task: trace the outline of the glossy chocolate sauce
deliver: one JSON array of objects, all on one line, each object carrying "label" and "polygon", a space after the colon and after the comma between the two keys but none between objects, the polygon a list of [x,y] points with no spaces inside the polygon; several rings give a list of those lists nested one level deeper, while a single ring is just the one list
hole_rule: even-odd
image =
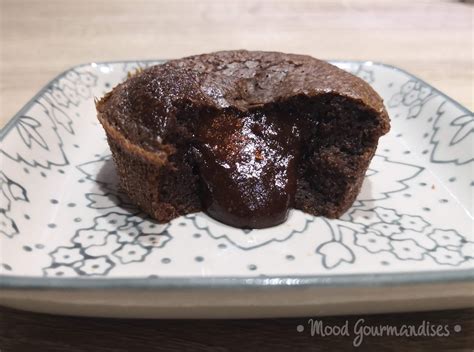
[{"label": "glossy chocolate sauce", "polygon": [[293,204],[296,187],[299,134],[299,129],[284,119],[261,112],[254,112],[238,117],[234,114],[223,114],[206,118],[202,121],[196,135],[197,139],[196,152],[202,187],[201,200],[205,210],[210,216],[226,224],[242,228],[262,228],[276,225],[286,221],[289,209]]}]

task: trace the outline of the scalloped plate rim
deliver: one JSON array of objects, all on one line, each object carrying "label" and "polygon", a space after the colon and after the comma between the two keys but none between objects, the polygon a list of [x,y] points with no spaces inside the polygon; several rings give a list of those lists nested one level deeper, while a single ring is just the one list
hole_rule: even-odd
[{"label": "scalloped plate rim", "polygon": [[[250,287],[254,288],[303,287],[388,287],[396,285],[401,285],[464,282],[474,282],[474,269],[453,269],[426,272],[422,271],[410,273],[400,272],[377,274],[312,275],[308,276],[256,277],[209,277],[131,278],[52,278],[6,275],[0,275],[0,289],[110,289],[125,288],[140,289],[144,288],[163,289],[177,288],[192,289],[215,288],[235,288]],[[69,68],[59,74],[43,86],[0,130],[0,142],[7,135],[21,115],[30,108],[34,101],[44,93],[51,84],[65,76],[69,72],[80,67],[118,63],[149,62],[162,63],[168,61],[161,59],[149,59],[145,60],[119,60],[83,63]],[[398,67],[380,62],[365,60],[325,60],[333,64],[359,64],[381,66],[404,74],[424,84],[468,114],[473,114],[470,110],[430,84],[414,75]]]}]

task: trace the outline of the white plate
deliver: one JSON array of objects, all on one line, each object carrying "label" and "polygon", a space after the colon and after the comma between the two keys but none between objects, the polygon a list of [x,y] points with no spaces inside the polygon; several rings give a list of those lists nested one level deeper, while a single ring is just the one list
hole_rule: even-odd
[{"label": "white plate", "polygon": [[354,73],[369,82],[384,99],[392,120],[392,131],[381,140],[360,194],[352,208],[340,220],[328,220],[293,211],[285,224],[270,229],[247,231],[223,225],[200,213],[179,218],[164,226],[147,219],[118,191],[114,168],[102,129],[96,119],[94,100],[126,77],[127,72],[157,62],[86,63],[58,76],[35,96],[1,131],[0,212],[0,304],[18,308],[64,314],[145,317],[263,317],[452,308],[472,305],[474,269],[473,207],[474,171],[473,141],[474,118],[472,113],[424,82],[397,68],[372,62],[333,62],[338,66]]}]

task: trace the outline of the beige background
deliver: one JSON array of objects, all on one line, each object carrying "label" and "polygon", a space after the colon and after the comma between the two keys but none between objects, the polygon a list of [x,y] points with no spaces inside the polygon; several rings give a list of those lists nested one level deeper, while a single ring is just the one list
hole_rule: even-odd
[{"label": "beige background", "polygon": [[12,117],[43,85],[60,72],[74,65],[87,62],[110,60],[172,58],[216,50],[240,48],[270,50],[309,54],[324,59],[351,59],[381,61],[401,67],[429,82],[472,110],[473,106],[473,4],[445,0],[419,1],[347,1],[200,1],[175,1],[171,2],[122,0],[110,1],[61,0],[51,1],[0,0],[1,25],[0,38],[0,126]]}]

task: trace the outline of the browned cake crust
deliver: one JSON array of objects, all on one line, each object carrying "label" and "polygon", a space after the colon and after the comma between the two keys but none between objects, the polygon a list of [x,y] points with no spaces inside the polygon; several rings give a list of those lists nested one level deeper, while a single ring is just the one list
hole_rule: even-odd
[{"label": "browned cake crust", "polygon": [[164,64],[151,67],[134,75],[107,94],[96,104],[99,120],[104,127],[117,169],[122,188],[136,204],[158,221],[165,222],[183,214],[203,210],[199,194],[199,175],[191,148],[196,130],[204,117],[222,113],[233,114],[238,118],[242,113],[276,111],[285,119],[305,119],[305,124],[295,197],[293,207],[315,215],[321,215],[333,218],[342,215],[352,204],[360,190],[365,173],[377,146],[378,138],[389,131],[389,119],[381,98],[369,85],[360,79],[323,61],[307,56],[268,52],[255,52],[240,50],[213,53],[169,61]]}]

